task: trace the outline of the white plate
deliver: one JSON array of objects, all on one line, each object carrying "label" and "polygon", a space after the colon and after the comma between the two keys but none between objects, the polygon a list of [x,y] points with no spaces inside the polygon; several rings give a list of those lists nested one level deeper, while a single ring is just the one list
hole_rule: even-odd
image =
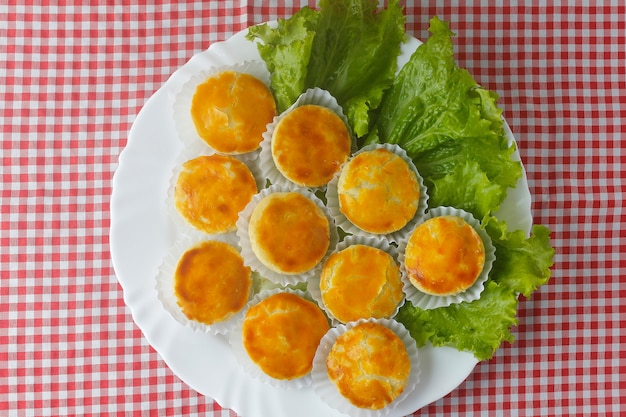
[{"label": "white plate", "polygon": [[[243,372],[237,364],[225,337],[196,332],[176,322],[162,307],[157,297],[155,282],[158,267],[167,250],[180,236],[175,226],[169,218],[165,205],[171,170],[181,149],[174,124],[173,101],[177,92],[190,77],[207,68],[254,59],[260,60],[255,44],[245,40],[245,29],[226,41],[212,44],[209,49],[196,55],[182,67],[147,101],[131,128],[127,145],[119,158],[119,166],[113,178],[113,192],[111,200],[111,218],[110,241],[113,265],[134,320],[150,344],[161,356],[174,373],[196,391],[214,399],[223,407],[231,408],[244,417],[341,416],[338,412],[330,409],[315,395],[312,388],[289,391],[263,384]],[[404,401],[394,415],[403,416],[443,397],[456,388],[473,370],[477,362],[472,354],[445,347],[437,348],[428,346],[420,349],[422,371],[420,384],[415,393]],[[512,228],[530,229],[532,222],[530,214],[530,193],[524,176],[502,206],[499,217],[506,220]],[[403,66],[420,42],[410,37],[398,62]],[[507,133],[513,142],[513,137],[507,125]]]}]

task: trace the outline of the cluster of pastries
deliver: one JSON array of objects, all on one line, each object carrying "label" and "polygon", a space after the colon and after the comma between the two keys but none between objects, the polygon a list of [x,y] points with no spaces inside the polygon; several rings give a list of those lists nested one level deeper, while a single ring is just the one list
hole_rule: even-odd
[{"label": "cluster of pastries", "polygon": [[[328,402],[339,410],[379,410],[393,406],[416,387],[419,374],[415,340],[393,318],[407,298],[417,304],[435,298],[453,299],[471,288],[484,273],[491,253],[467,213],[453,210],[437,217],[427,210],[427,193],[418,171],[402,149],[394,145],[374,145],[357,150],[350,126],[333,96],[321,89],[308,90],[287,110],[279,115],[266,79],[248,66],[215,71],[182,95],[188,106],[186,116],[193,124],[194,138],[182,138],[183,144],[198,140],[206,147],[198,154],[185,153],[174,172],[169,203],[184,234],[193,237],[177,247],[161,270],[157,287],[165,307],[180,321],[212,333],[226,333],[237,354],[254,375],[279,386],[305,386],[321,379],[329,383],[337,395]],[[270,283],[271,291],[257,291],[255,283]],[[332,341],[323,346],[321,341],[330,335]],[[316,360],[324,365],[314,368]]]}]

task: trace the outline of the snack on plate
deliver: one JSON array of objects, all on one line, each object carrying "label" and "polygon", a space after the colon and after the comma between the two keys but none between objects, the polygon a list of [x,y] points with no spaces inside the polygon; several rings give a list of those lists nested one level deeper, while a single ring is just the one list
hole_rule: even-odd
[{"label": "snack on plate", "polygon": [[243,309],[248,301],[252,283],[251,270],[243,264],[243,260],[236,248],[229,244],[221,241],[209,240],[200,243],[188,249],[179,260],[174,275],[174,293],[178,304],[184,315],[190,320],[209,325],[224,321]]},{"label": "snack on plate", "polygon": [[271,150],[275,165],[282,175],[297,185],[309,187],[318,187],[326,185],[344,162],[348,159],[351,149],[351,138],[347,127],[343,121],[335,112],[323,106],[308,104],[296,107],[286,113],[275,126],[272,137]]},{"label": "snack on plate", "polygon": [[330,255],[323,265],[320,280],[319,286],[324,307],[331,316],[344,323],[364,318],[390,318],[396,313],[400,304],[404,298],[403,287],[399,266],[391,255],[383,249],[363,244],[354,244],[347,247]]},{"label": "snack on plate", "polygon": [[297,100],[268,124],[260,146],[259,165],[261,173],[274,185],[289,187],[297,187],[325,189],[327,185],[356,148],[356,143],[353,139],[351,128],[341,106],[329,91],[317,87],[308,89],[298,96]]},{"label": "snack on plate", "polygon": [[472,286],[482,272],[485,262],[485,249],[482,239],[475,229],[460,216],[446,215],[430,218],[418,226],[413,232],[408,241],[405,251],[405,266],[408,277],[413,285],[422,292],[433,295],[440,296],[455,295],[466,290]]},{"label": "snack on plate", "polygon": [[271,270],[281,274],[294,275],[306,272],[317,266],[326,254],[330,244],[330,224],[326,215],[316,203],[306,196],[296,191],[290,192],[276,192],[270,193],[261,199],[254,208],[250,218],[248,231],[250,244],[255,255],[261,263]]},{"label": "snack on plate", "polygon": [[415,218],[420,206],[422,192],[418,175],[414,167],[404,158],[401,149],[388,146],[376,146],[364,149],[353,156],[342,168],[336,185],[338,202],[340,212],[351,223],[359,229],[363,231],[378,235],[390,234],[404,228],[410,222]]},{"label": "snack on plate", "polygon": [[244,317],[241,335],[243,345],[250,360],[263,371],[266,375],[279,380],[290,380],[304,377],[310,373],[312,366],[313,359],[321,339],[328,330],[329,326],[327,319],[319,307],[313,302],[307,300],[300,295],[288,292],[278,292],[263,299],[249,308]]},{"label": "snack on plate", "polygon": [[329,379],[334,383],[340,394],[356,407],[374,410],[379,410],[389,405],[404,391],[407,386],[411,372],[411,361],[404,343],[393,331],[383,325],[373,322],[363,322],[346,331],[336,339],[326,359],[326,366]]},{"label": "snack on plate", "polygon": [[257,184],[254,176],[246,164],[232,157],[215,154],[207,156],[199,156],[184,163],[176,180],[174,192],[174,204],[178,212],[192,227],[209,234],[214,234],[231,232],[235,230],[239,212],[246,206],[252,197],[257,191]]},{"label": "snack on plate", "polygon": [[196,87],[191,104],[191,114],[197,133],[211,148],[220,153],[229,154],[242,154],[257,150],[262,139],[267,124],[271,122],[276,114],[276,105],[272,94],[267,86],[259,79],[249,74],[232,70],[225,70],[212,75]]}]

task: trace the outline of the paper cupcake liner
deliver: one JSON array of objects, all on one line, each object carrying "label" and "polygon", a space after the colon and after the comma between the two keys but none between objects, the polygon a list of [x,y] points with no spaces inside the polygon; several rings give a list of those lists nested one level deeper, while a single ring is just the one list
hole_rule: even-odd
[{"label": "paper cupcake liner", "polygon": [[474,218],[472,214],[457,208],[443,206],[430,209],[423,219],[425,221],[431,218],[448,215],[458,216],[464,219],[468,224],[474,228],[481,238],[485,251],[485,260],[483,268],[479,276],[471,287],[464,291],[458,294],[445,296],[440,296],[427,294],[417,289],[410,281],[408,277],[405,265],[405,250],[410,236],[407,236],[400,244],[398,248],[403,282],[403,288],[407,300],[415,306],[425,310],[443,307],[464,302],[470,302],[479,299],[495,259],[495,249],[490,237],[482,227],[480,221]]},{"label": "paper cupcake liner", "polygon": [[[263,62],[257,61],[246,61],[233,65],[226,65],[209,68],[199,73],[194,75],[182,86],[180,91],[176,94],[173,105],[175,126],[178,133],[179,140],[181,141],[186,152],[192,155],[198,155],[208,152],[213,153],[217,153],[214,149],[209,146],[198,134],[191,115],[191,105],[197,86],[205,81],[210,77],[224,71],[230,70],[251,75],[263,82],[266,86],[270,87],[270,74]],[[258,151],[237,155],[243,160],[253,159],[257,157]]]},{"label": "paper cupcake liner", "polygon": [[341,171],[337,172],[333,178],[329,183],[326,191],[327,205],[338,227],[348,234],[369,237],[382,237],[393,243],[397,243],[404,239],[407,235],[422,219],[428,206],[428,194],[422,177],[412,161],[400,146],[393,144],[374,144],[363,147],[352,156],[348,162],[355,156],[361,153],[371,151],[377,149],[386,149],[401,157],[415,174],[420,188],[420,193],[417,210],[414,216],[400,229],[394,232],[383,234],[372,233],[361,229],[352,223],[341,211],[340,206],[338,192],[338,184]]},{"label": "paper cupcake liner", "polygon": [[246,373],[256,379],[275,387],[279,387],[285,389],[301,389],[311,386],[312,379],[310,372],[299,378],[288,380],[283,380],[274,378],[268,375],[256,364],[250,358],[244,346],[242,334],[244,319],[248,309],[269,297],[276,294],[283,293],[288,293],[297,295],[310,301],[313,301],[308,293],[303,291],[289,288],[277,288],[269,290],[265,290],[252,297],[244,311],[238,318],[237,322],[228,335],[228,341],[232,349],[238,363]]},{"label": "paper cupcake liner", "polygon": [[[157,296],[163,307],[178,323],[191,328],[195,331],[201,331],[210,334],[223,334],[228,333],[242,316],[245,309],[245,305],[240,311],[235,313],[223,321],[209,325],[194,320],[190,320],[183,312],[178,304],[174,289],[174,278],[178,263],[182,255],[188,250],[196,245],[209,240],[213,240],[223,242],[239,249],[235,235],[231,234],[223,236],[217,236],[211,239],[195,237],[185,237],[177,241],[170,249],[160,265],[156,279],[156,284]],[[252,297],[252,284],[250,288],[249,298]]]},{"label": "paper cupcake liner", "polygon": [[[338,243],[335,249],[329,256],[353,245],[364,245],[379,249],[387,253],[399,264],[399,254],[396,247],[390,244],[386,239],[379,237],[371,237],[350,235],[345,237],[344,240]],[[315,272],[318,272],[308,282],[307,288],[312,297],[325,312],[331,320],[332,324],[336,325],[343,322],[337,319],[324,303],[320,287],[321,278],[321,274],[323,267],[323,263],[321,268]],[[394,312],[388,318],[394,317],[404,303],[404,297],[398,304]]]},{"label": "paper cupcake liner", "polygon": [[[360,320],[331,328],[322,339],[315,356],[313,363],[313,369],[311,374],[314,391],[320,399],[333,408],[352,417],[369,417],[404,416],[397,406],[415,391],[415,387],[419,384],[421,371],[419,354],[415,341],[403,325],[392,319],[371,319]],[[403,342],[407,350],[411,364],[409,380],[403,392],[390,404],[379,410],[363,409],[355,406],[342,396],[332,381],[328,377],[326,362],[329,353],[338,337],[359,324],[365,322],[373,322],[383,325],[393,331]]]},{"label": "paper cupcake liner", "polygon": [[[275,283],[282,285],[294,285],[308,280],[314,277],[323,262],[334,249],[339,239],[336,227],[331,216],[324,204],[314,193],[307,189],[303,188],[292,188],[280,185],[273,185],[262,190],[252,198],[250,202],[240,214],[237,223],[237,229],[236,233],[239,239],[245,264],[249,266],[252,270],[259,272],[263,277]],[[330,241],[328,250],[320,262],[313,268],[301,274],[285,274],[277,272],[269,268],[258,259],[252,248],[248,231],[251,217],[254,210],[257,205],[262,199],[271,194],[280,192],[296,192],[308,198],[318,206],[326,216],[329,226]]]},{"label": "paper cupcake liner", "polygon": [[[337,100],[327,91],[319,88],[311,88],[300,95],[296,102],[281,114],[276,116],[271,123],[267,125],[267,129],[263,134],[263,140],[260,147],[259,163],[261,170],[265,176],[273,184],[288,186],[298,186],[282,174],[278,169],[274,161],[272,150],[272,139],[275,128],[286,115],[296,108],[305,105],[318,105],[330,109],[340,117],[344,122],[349,132],[352,139],[352,152],[356,151],[356,144],[347,118],[344,114],[342,107],[338,104]],[[313,188],[326,188],[324,187],[310,187]]]},{"label": "paper cupcake liner", "polygon": [[[177,158],[173,168],[168,187],[166,199],[166,208],[168,216],[173,222],[177,230],[183,235],[199,238],[208,238],[231,234],[236,235],[235,229],[224,233],[208,233],[199,229],[189,222],[176,208],[174,195],[178,178],[181,172],[184,163],[197,157],[214,155],[215,153],[208,149],[204,149],[201,153],[193,155],[189,152],[182,152]],[[258,190],[265,188],[266,181],[261,172],[258,165],[258,158],[245,158],[248,160],[243,160],[235,155],[227,155],[243,162],[249,169],[255,180]]]}]

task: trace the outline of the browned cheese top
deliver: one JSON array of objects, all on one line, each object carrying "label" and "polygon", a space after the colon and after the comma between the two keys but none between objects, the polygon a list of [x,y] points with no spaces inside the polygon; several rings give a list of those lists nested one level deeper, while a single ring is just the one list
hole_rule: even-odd
[{"label": "browned cheese top", "polygon": [[277,169],[288,179],[300,186],[317,187],[327,184],[348,158],[351,150],[351,140],[349,132],[342,119],[330,109],[316,105],[303,105],[289,112],[277,125],[272,138],[272,153]]},{"label": "browned cheese top", "polygon": [[376,323],[366,322],[357,325],[338,337],[329,354],[326,361],[329,378],[337,387],[340,393],[356,407],[376,410],[381,409],[388,405],[404,391],[409,379],[411,367],[410,359],[404,343],[395,333],[386,327]]},{"label": "browned cheese top", "polygon": [[371,151],[363,152],[356,155],[342,168],[338,184],[338,192],[340,209],[349,221],[362,230],[372,233],[381,234],[391,233],[401,229],[414,217],[418,209],[420,194],[420,187],[415,173],[411,168],[401,157],[386,149],[377,149]]},{"label": "browned cheese top", "polygon": [[243,260],[238,251],[229,244],[217,241],[206,241],[186,251],[179,260],[174,279],[174,288],[177,301],[183,312],[189,319],[209,325],[225,320],[235,313],[241,310],[247,303],[252,283],[251,270],[243,264]]},{"label": "browned cheese top", "polygon": [[312,368],[312,362],[321,339],[329,329],[329,325],[325,316],[316,304],[303,298],[298,295],[289,293],[278,293],[267,298],[250,308],[246,314],[242,329],[243,344],[251,360],[257,365],[268,375],[276,379],[287,380],[302,377],[309,373]]},{"label": "browned cheese top", "polygon": [[249,232],[250,240],[254,253],[261,262],[269,268],[277,272],[287,274],[296,274],[308,271],[316,266],[324,257],[329,247],[330,241],[330,222],[323,212],[312,200],[297,192],[281,192],[271,194],[262,199],[254,209],[250,219]]},{"label": "browned cheese top", "polygon": [[460,293],[472,286],[482,271],[485,260],[485,250],[484,245],[479,235],[473,227],[460,217],[454,216],[433,217],[417,227],[410,237],[405,252],[405,264],[409,279],[420,290],[426,293],[436,295],[452,295]]},{"label": "browned cheese top", "polygon": [[380,249],[364,245],[357,244],[348,247],[331,255],[323,265],[320,282],[320,288],[324,304],[334,317],[345,323],[363,318],[390,318],[404,297],[399,266],[391,255]]},{"label": "browned cheese top", "polygon": [[188,222],[198,229],[210,234],[215,233],[222,233],[234,231],[239,212],[246,206],[252,197],[258,191],[255,179],[249,168],[242,162],[230,156],[217,155],[201,156],[185,162],[177,179],[174,195],[176,209]]},{"label": "browned cheese top", "polygon": [[263,133],[276,114],[276,105],[270,90],[263,82],[251,75],[230,70],[226,70],[210,77],[204,82],[197,86],[192,100],[191,115],[198,134],[210,147],[221,153],[230,154],[239,154],[253,151],[259,148]]}]

